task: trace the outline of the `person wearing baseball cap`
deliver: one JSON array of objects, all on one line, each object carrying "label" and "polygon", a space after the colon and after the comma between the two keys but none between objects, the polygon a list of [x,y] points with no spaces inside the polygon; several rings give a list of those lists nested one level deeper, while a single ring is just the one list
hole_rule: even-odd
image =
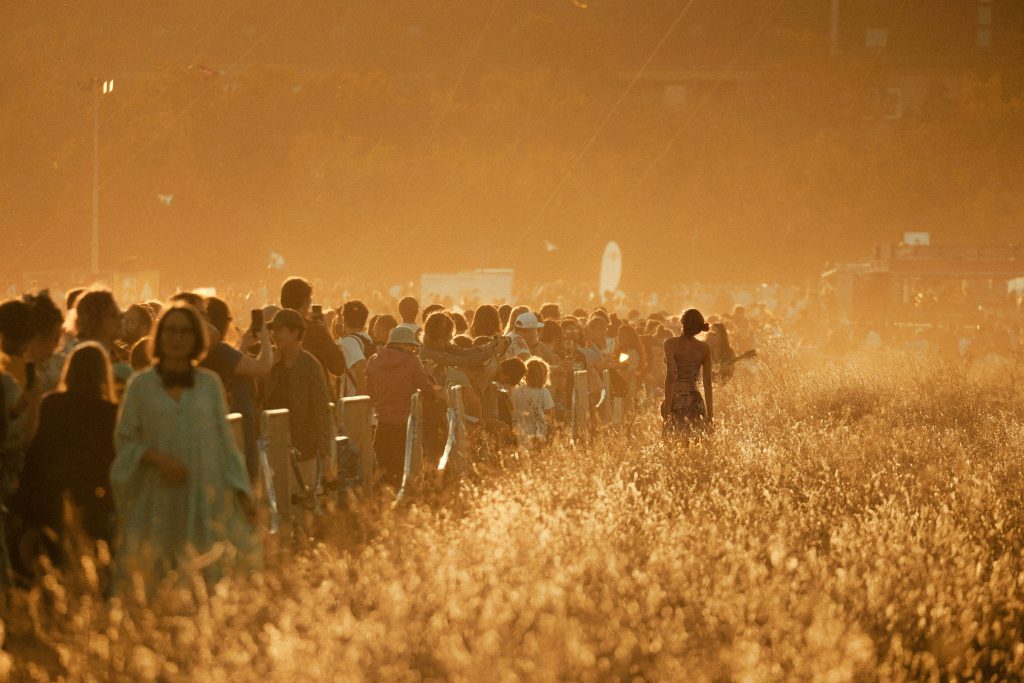
[{"label": "person wearing baseball cap", "polygon": [[436,388],[417,355],[420,343],[413,328],[399,325],[390,331],[387,344],[368,360],[366,371],[366,389],[377,415],[378,423],[374,439],[374,447],[379,468],[380,483],[397,491],[401,487],[404,468],[404,457],[407,423],[411,410],[411,397],[418,389],[426,395],[436,392]]},{"label": "person wearing baseball cap", "polygon": [[515,320],[513,332],[510,336],[510,346],[505,358],[518,358],[525,361],[533,356],[531,349],[539,340],[539,332],[544,326],[535,313],[528,311],[520,314]]},{"label": "person wearing baseball cap", "polygon": [[286,308],[279,310],[267,325],[277,352],[274,365],[267,380],[264,405],[268,409],[288,409],[292,443],[298,452],[297,468],[301,476],[300,486],[306,489],[307,503],[313,504],[317,490],[322,483],[329,484],[337,478],[334,469],[334,431],[328,403],[332,400],[323,368],[315,356],[303,348],[303,340],[307,327],[306,321],[298,311]]}]

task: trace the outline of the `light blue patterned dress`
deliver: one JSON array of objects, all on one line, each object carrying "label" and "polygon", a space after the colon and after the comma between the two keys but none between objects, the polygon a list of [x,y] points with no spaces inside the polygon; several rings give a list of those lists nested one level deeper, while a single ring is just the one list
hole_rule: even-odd
[{"label": "light blue patterned dress", "polygon": [[[133,574],[142,579],[147,596],[166,578],[187,584],[200,571],[209,586],[228,574],[260,569],[262,552],[257,529],[250,524],[236,496],[239,491],[252,501],[252,491],[242,455],[236,445],[226,419],[227,407],[218,375],[205,369],[196,369],[194,387],[184,389],[178,401],[167,393],[154,367],[135,373],[129,380],[121,406],[116,435],[116,457],[111,468],[111,481],[119,523],[119,542],[115,549],[115,591],[124,592]],[[188,480],[178,488],[167,485],[158,468],[140,461],[149,448],[177,457],[188,470]]]}]

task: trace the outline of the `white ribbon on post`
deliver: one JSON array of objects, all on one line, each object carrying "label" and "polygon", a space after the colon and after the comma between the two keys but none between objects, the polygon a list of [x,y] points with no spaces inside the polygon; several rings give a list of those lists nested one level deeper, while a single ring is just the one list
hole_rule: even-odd
[{"label": "white ribbon on post", "polygon": [[269,462],[268,453],[269,439],[264,436],[257,439],[257,446],[262,473],[264,482],[268,505],[270,512],[270,524],[269,533],[273,535],[279,531],[280,525],[280,519],[277,500],[276,491],[274,484],[274,474]]}]

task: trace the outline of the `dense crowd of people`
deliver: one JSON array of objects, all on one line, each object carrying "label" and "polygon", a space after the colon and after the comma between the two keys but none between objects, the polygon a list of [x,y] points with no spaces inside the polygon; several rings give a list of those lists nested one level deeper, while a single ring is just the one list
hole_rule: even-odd
[{"label": "dense crowd of people", "polygon": [[[465,418],[472,429],[512,448],[538,450],[572,419],[575,376],[582,371],[598,392],[589,392],[587,411],[603,400],[616,400],[627,414],[659,402],[667,431],[689,431],[711,422],[714,414],[713,385],[728,379],[763,339],[792,330],[830,354],[894,343],[874,330],[819,330],[827,316],[815,316],[821,301],[780,299],[787,313],[776,316],[764,301],[726,307],[727,313],[705,317],[695,306],[676,316],[663,311],[646,314],[612,299],[567,311],[556,302],[554,288],[534,291],[536,306],[438,301],[424,306],[413,296],[348,298],[325,308],[313,282],[289,277],[274,304],[239,295],[227,298],[182,291],[164,301],[118,302],[105,287],[73,288],[58,302],[47,291],[11,298],[0,304],[0,436],[4,517],[0,560],[5,579],[31,580],[42,557],[57,567],[67,561],[64,540],[73,533],[105,545],[115,558],[110,591],[146,597],[164,580],[185,581],[199,572],[209,583],[228,573],[258,569],[262,558],[254,489],[259,474],[259,412],[268,409],[287,409],[298,488],[311,494],[347,486],[334,441],[339,431],[329,404],[347,396],[370,396],[378,484],[393,491],[402,484],[412,394],[421,392],[423,458],[436,465],[446,444],[449,388],[461,385]],[[1020,342],[1009,330],[983,320],[967,347],[1012,356]],[[237,445],[225,416],[241,413],[243,439]],[[954,356],[966,350],[953,334],[936,341]],[[932,344],[932,339],[912,334],[904,343]],[[235,318],[246,307],[248,319]]]}]

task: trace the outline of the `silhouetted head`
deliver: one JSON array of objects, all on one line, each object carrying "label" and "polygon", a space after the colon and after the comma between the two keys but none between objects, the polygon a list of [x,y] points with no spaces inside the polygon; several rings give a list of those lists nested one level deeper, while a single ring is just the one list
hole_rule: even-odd
[{"label": "silhouetted head", "polygon": [[345,303],[342,308],[341,316],[344,326],[349,329],[356,330],[363,330],[366,326],[369,313],[367,306],[361,301],[357,300],[353,300]]},{"label": "silhouetted head", "polygon": [[430,304],[423,308],[422,317],[425,322],[429,316],[433,313],[437,311],[445,310],[445,307],[443,305],[434,303],[435,304]]},{"label": "silhouetted head", "polygon": [[169,300],[172,303],[179,302],[183,302],[191,306],[202,316],[206,317],[206,301],[202,296],[194,292],[188,291],[180,291],[171,296]]},{"label": "silhouetted head", "polygon": [[552,320],[557,321],[561,319],[561,313],[559,305],[556,303],[544,303],[540,309],[540,318],[545,321]]},{"label": "silhouetted head", "polygon": [[454,321],[448,313],[442,309],[432,312],[426,319],[423,330],[423,344],[430,347],[440,349],[446,348],[450,344],[455,332],[455,325]]},{"label": "silhouetted head", "polygon": [[228,304],[222,299],[215,297],[210,297],[205,300],[207,320],[217,331],[222,339],[227,333],[229,325],[232,319],[230,310]]},{"label": "silhouetted head", "polygon": [[498,311],[494,306],[483,304],[476,309],[471,327],[471,334],[474,338],[481,337],[492,337],[498,335],[501,330],[500,316]]},{"label": "silhouetted head", "polygon": [[20,299],[13,299],[0,304],[0,338],[3,352],[10,356],[20,356],[24,354],[31,336],[31,311],[30,306]]},{"label": "silhouetted head", "polygon": [[704,317],[700,311],[696,309],[687,309],[682,316],[682,330],[684,336],[692,337],[702,332],[708,331],[711,327],[705,321]]},{"label": "silhouetted head", "polygon": [[75,310],[76,314],[75,318],[76,336],[81,340],[95,340],[99,341],[109,348],[121,331],[121,312],[110,290],[104,289],[92,289],[82,294],[77,301]]},{"label": "silhouetted head", "polygon": [[280,296],[280,301],[282,309],[291,309],[297,311],[304,316],[306,315],[312,302],[313,287],[309,282],[302,278],[298,277],[290,277],[282,285]]},{"label": "silhouetted head", "polygon": [[410,323],[415,324],[419,309],[419,302],[413,297],[407,296],[400,300],[398,305],[400,316],[402,319],[403,323]]},{"label": "silhouetted head", "polygon": [[97,342],[82,342],[75,347],[65,363],[60,383],[60,390],[77,395],[103,399],[111,402],[115,401],[114,382],[111,365],[107,351]]},{"label": "silhouetted head", "polygon": [[550,372],[548,364],[543,360],[537,357],[532,357],[526,363],[526,370],[525,375],[526,383],[529,387],[536,388],[542,388],[548,385],[549,375]]}]

